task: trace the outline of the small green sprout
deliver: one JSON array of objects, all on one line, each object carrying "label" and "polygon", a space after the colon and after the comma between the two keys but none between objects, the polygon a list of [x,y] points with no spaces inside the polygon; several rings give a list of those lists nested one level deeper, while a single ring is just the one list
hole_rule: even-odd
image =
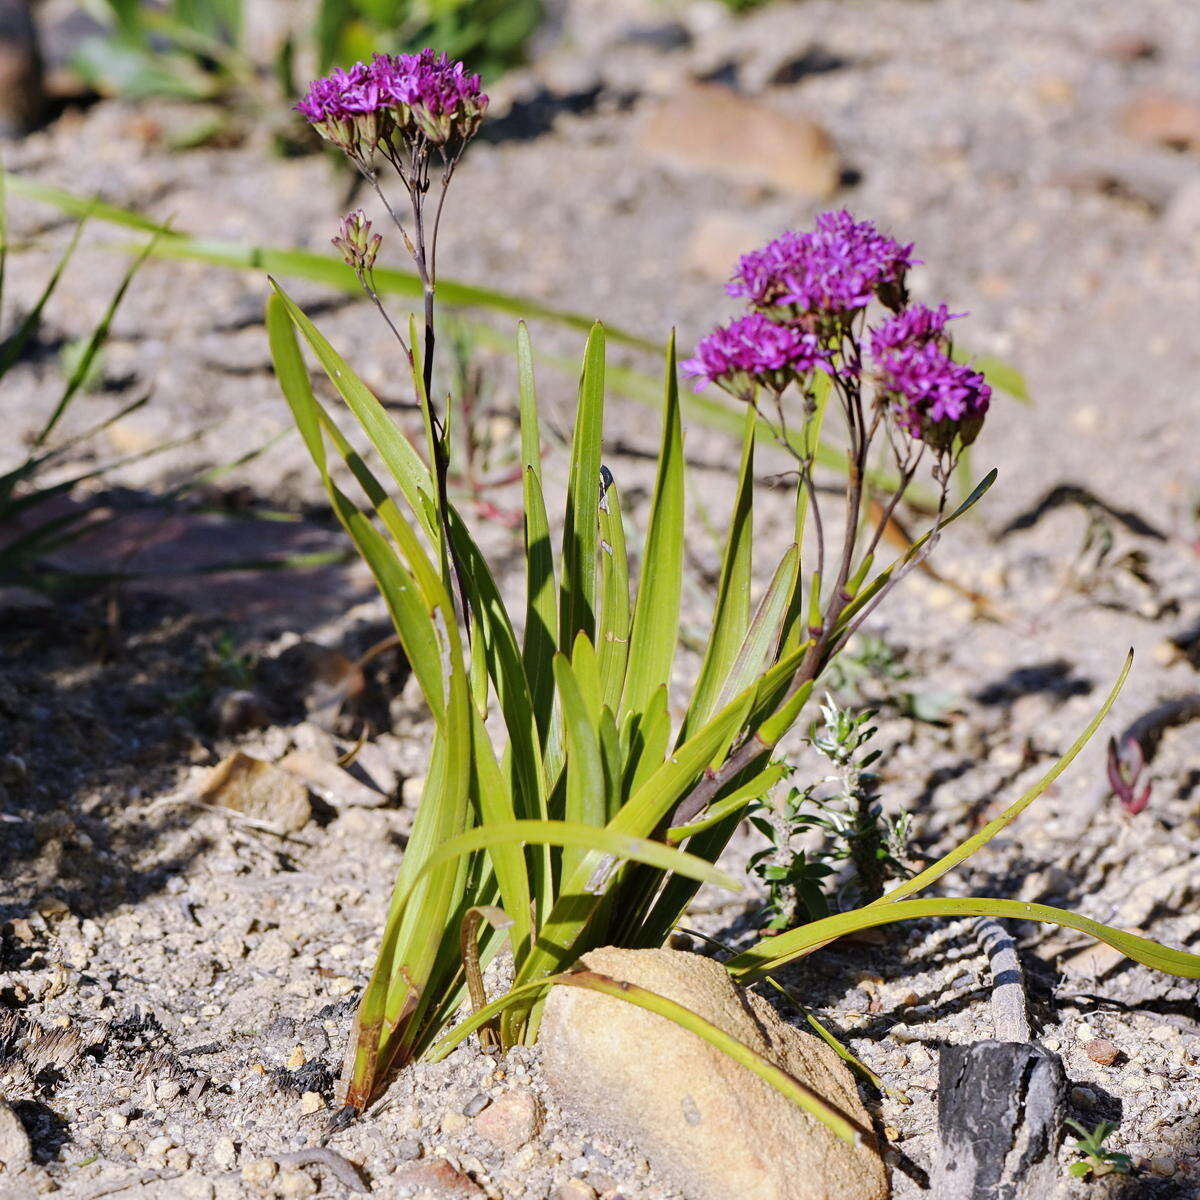
[{"label": "small green sprout", "polygon": [[1109,1121],[1101,1121],[1090,1131],[1080,1122],[1068,1119],[1066,1123],[1079,1135],[1072,1149],[1084,1157],[1068,1166],[1069,1174],[1080,1178],[1101,1177],[1110,1174],[1128,1175],[1132,1169],[1132,1161],[1129,1155],[1105,1148],[1104,1142],[1118,1128],[1117,1124]]}]

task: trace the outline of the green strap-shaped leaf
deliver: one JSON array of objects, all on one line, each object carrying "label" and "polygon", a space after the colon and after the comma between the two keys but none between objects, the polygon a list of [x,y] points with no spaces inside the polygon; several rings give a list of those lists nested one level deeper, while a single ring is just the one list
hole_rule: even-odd
[{"label": "green strap-shaped leaf", "polygon": [[758,418],[753,408],[747,405],[737,489],[720,574],[711,632],[690,704],[680,732],[681,739],[708,719],[719,708],[718,698],[746,636],[750,621],[750,592],[752,571],[753,525],[754,452]]},{"label": "green strap-shaped leaf", "polygon": [[598,550],[601,450],[603,431],[605,356],[604,328],[597,323],[589,336],[579,388],[564,527],[562,560],[563,568],[560,603],[559,650],[569,655],[577,634],[584,632],[590,640],[595,634],[597,555]]},{"label": "green strap-shaped leaf", "polygon": [[554,710],[554,693],[552,661],[557,646],[556,635],[558,618],[554,559],[542,486],[540,425],[536,397],[532,351],[527,328],[522,321],[518,328],[517,352],[523,485],[527,601],[522,653],[524,668],[542,746],[546,745]]},{"label": "green strap-shaped leaf", "polygon": [[684,464],[674,334],[668,345],[662,441],[630,635],[628,664],[620,714],[643,711],[658,688],[669,683],[678,637],[682,581],[684,522]]},{"label": "green strap-shaped leaf", "polygon": [[983,916],[1040,921],[1078,930],[1108,944],[1135,961],[1155,969],[1183,978],[1200,978],[1200,956],[1164,946],[1152,940],[1102,924],[1069,911],[1050,906],[996,898],[919,898],[892,905],[870,906],[817,921],[759,943],[725,964],[740,979],[754,979],[849,933],[904,920],[931,917]]},{"label": "green strap-shaped leaf", "polygon": [[631,615],[629,566],[619,487],[614,483],[609,486],[600,508],[600,549],[602,606],[598,644],[599,666],[604,704],[615,713],[618,709],[627,671]]},{"label": "green strap-shaped leaf", "polygon": [[[567,751],[565,820],[570,823],[603,828],[607,819],[606,787],[598,731],[589,712],[589,707],[570,662],[561,653],[554,658],[554,675],[562,708]],[[568,847],[563,851],[561,877],[565,880],[571,877],[585,851],[577,847]],[[586,642],[581,633],[579,640]]]},{"label": "green strap-shaped leaf", "polygon": [[427,467],[409,440],[398,428],[373,394],[303,312],[277,284],[273,284],[292,321],[310,346],[333,385],[348,405],[400,489],[431,543],[438,546],[441,532],[430,516],[429,504],[434,499],[435,489]]}]

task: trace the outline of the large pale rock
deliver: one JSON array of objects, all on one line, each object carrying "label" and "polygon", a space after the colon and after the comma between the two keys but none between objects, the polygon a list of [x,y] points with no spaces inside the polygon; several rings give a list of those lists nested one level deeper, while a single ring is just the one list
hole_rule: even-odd
[{"label": "large pale rock", "polygon": [[637,131],[638,149],[648,157],[675,167],[718,175],[739,183],[768,186],[808,199],[826,199],[837,189],[842,171],[839,156],[831,137],[820,125],[803,117],[793,116],[719,85],[691,84],[648,110]]},{"label": "large pale rock", "polygon": [[[579,988],[557,987],[548,994],[540,1034],[546,1078],[562,1106],[600,1133],[629,1139],[688,1200],[879,1200],[889,1195],[888,1173],[876,1147],[847,1145],[740,1064],[673,1022],[619,999]],[[693,954],[667,950],[623,950],[609,947],[590,952],[582,961],[590,969],[646,988],[679,1002],[744,1042],[826,1098],[868,1131],[871,1124],[848,1068],[825,1043],[784,1023],[762,998],[736,988],[720,963]]]}]

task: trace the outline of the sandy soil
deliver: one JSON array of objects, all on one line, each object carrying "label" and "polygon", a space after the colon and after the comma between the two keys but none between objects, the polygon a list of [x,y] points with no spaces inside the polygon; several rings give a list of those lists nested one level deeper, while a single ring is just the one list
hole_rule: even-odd
[{"label": "sandy soil", "polygon": [[[701,234],[715,216],[753,241],[814,216],[817,203],[656,165],[635,149],[639,112],[692,77],[718,75],[781,110],[819,119],[842,151],[848,182],[834,200],[918,243],[917,297],[970,312],[961,340],[1024,371],[1033,404],[998,398],[974,460],[1001,473],[979,513],[946,534],[938,568],[990,597],[1002,620],[983,620],[945,586],[916,575],[874,624],[913,672],[905,683],[868,685],[882,703],[886,803],[913,813],[920,852],[944,850],[1029,786],[1088,722],[1132,645],[1137,661],[1105,731],[1197,689],[1197,299],[1200,294],[1200,159],[1125,133],[1123,108],[1148,90],[1197,96],[1200,12],[1189,4],[1019,0],[776,4],[735,23],[719,7],[571,0],[530,67],[499,85],[494,136],[471,149],[455,185],[442,255],[444,272],[606,318],[656,340],[677,324],[684,346],[731,310]],[[12,1186],[90,1197],[135,1184],[158,1196],[285,1194],[344,1194],[328,1164],[299,1165],[256,1190],[254,1163],[315,1142],[323,1133],[355,995],[366,978],[423,768],[424,722],[398,663],[380,658],[358,709],[323,727],[318,645],[354,658],[387,632],[362,570],[346,564],[308,573],[167,578],[43,610],[6,609],[0,622],[0,774],[4,816],[0,1017],[15,1021],[4,1087],[33,1136],[36,1164]],[[110,430],[102,458],[200,430],[187,445],[119,469],[108,502],[135,515],[77,560],[192,565],[220,561],[237,530],[239,556],[338,547],[298,439],[288,436],[162,518],[144,500],[289,429],[260,322],[265,280],[194,264],[149,262],[116,319],[103,391],[87,397],[76,419],[90,422],[149,387],[151,403]],[[1080,1120],[1120,1120],[1112,1145],[1135,1155],[1137,1177],[1063,1186],[1082,1195],[1200,1195],[1197,986],[1080,952],[1085,939],[1024,925],[1019,930],[1038,1036],[1065,1059]],[[1178,945],[1197,945],[1198,734],[1188,725],[1162,735],[1148,811],[1129,819],[1105,788],[1102,737],[1013,829],[950,880],[950,889],[1060,904]],[[105,102],[65,117],[6,152],[14,171],[129,206],[214,238],[323,249],[346,199],[346,181],[320,156],[272,159],[257,135],[241,148],[167,153],[161,139],[189,115],[171,106]],[[895,1193],[914,1196],[935,1152],[938,1047],[991,1035],[987,966],[966,923],[921,923],[886,944],[833,947],[788,981],[910,1105],[869,1097],[896,1150]],[[403,1195],[410,1162],[445,1155],[493,1195],[540,1200],[572,1177],[611,1197],[667,1197],[634,1147],[604,1144],[547,1103],[544,1131],[514,1154],[492,1148],[473,1126],[481,1104],[514,1086],[542,1092],[535,1048],[496,1062],[467,1047],[444,1064],[409,1071],[383,1113],[329,1140],[384,1195]],[[340,809],[320,800],[303,830],[281,839],[176,801],[199,772],[236,748],[275,760],[293,746],[334,756],[366,717],[374,733],[366,774],[384,803]],[[44,351],[9,375],[1,404],[12,437],[32,431],[59,383],[55,342],[84,332],[120,276],[123,233],[94,226],[41,334]],[[692,424],[688,439],[696,522],[685,619],[702,633],[735,452],[724,436]],[[388,338],[367,310],[295,281],[326,332],[409,424],[413,416]],[[12,198],[11,306],[30,303],[69,230],[52,210]],[[643,510],[657,424],[631,399],[613,403],[606,461]],[[515,401],[506,357],[481,348],[490,427],[503,450]],[[701,896],[696,927],[734,941],[747,936],[754,906]],[[761,578],[786,536],[785,500],[763,487]],[[573,380],[544,368],[541,389],[552,426],[570,430]],[[937,725],[904,716],[903,690],[948,694],[949,718]],[[265,707],[265,727],[236,733],[227,694],[249,686]],[[580,334],[537,326],[538,347],[576,356]],[[1099,1036],[1123,1051],[1112,1067],[1092,1062],[1083,1047]],[[511,531],[493,524],[488,543],[511,563]],[[270,509],[300,520],[245,523]]]}]

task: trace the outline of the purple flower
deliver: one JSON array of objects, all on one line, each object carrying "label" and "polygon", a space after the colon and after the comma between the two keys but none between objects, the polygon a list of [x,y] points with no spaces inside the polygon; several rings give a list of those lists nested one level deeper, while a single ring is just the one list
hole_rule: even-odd
[{"label": "purple flower", "polygon": [[680,364],[687,375],[697,379],[696,390],[701,390],[708,383],[714,383],[740,398],[746,398],[758,383],[780,391],[797,377],[806,375],[816,369],[829,370],[828,358],[815,335],[798,328],[777,323],[758,313],[751,313],[715,330],[699,342],[695,357]]},{"label": "purple flower", "polygon": [[911,343],[946,343],[945,331],[948,322],[966,315],[965,313],[951,314],[944,303],[934,310],[920,304],[913,304],[889,318],[877,328],[869,330],[871,354],[877,360],[882,359],[886,354]]},{"label": "purple flower", "polygon": [[432,144],[443,145],[455,139],[460,146],[476,133],[489,100],[481,90],[479,75],[468,74],[463,64],[429,48],[414,55],[375,55],[369,65],[359,62],[347,69],[338,69],[313,82],[296,108],[320,134],[363,162],[368,162],[380,140],[397,130],[402,134],[419,133]]},{"label": "purple flower", "polygon": [[991,390],[983,375],[967,364],[956,363],[936,341],[918,339],[888,350],[876,362],[876,377],[881,393],[889,403],[897,423],[910,434],[939,450],[949,450],[957,436],[965,446],[976,438],[989,405]]},{"label": "purple flower", "polygon": [[904,275],[913,264],[912,245],[903,245],[880,233],[871,221],[858,222],[845,210],[820,214],[814,230],[802,233],[788,231],[759,250],[742,257],[727,290],[730,295],[747,298],[753,307],[766,311],[782,309],[785,316],[811,315],[819,319],[839,321],[867,306],[875,296],[894,309],[902,304]]},{"label": "purple flower", "polygon": [[480,75],[467,73],[464,64],[428,48],[415,55],[374,55],[370,70],[386,103],[399,115],[401,125],[407,124],[405,118],[409,117],[434,144],[443,144],[456,135],[465,141],[476,133],[489,99],[482,91]]}]

